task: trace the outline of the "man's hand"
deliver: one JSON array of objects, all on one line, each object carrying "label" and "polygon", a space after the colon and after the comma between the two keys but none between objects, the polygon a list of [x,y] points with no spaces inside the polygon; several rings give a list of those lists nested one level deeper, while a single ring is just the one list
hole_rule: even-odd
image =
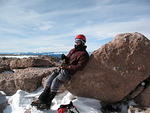
[{"label": "man's hand", "polygon": [[61,69],[68,69],[70,67],[68,66],[60,66]]},{"label": "man's hand", "polygon": [[62,66],[59,68],[63,69],[66,69],[67,66]]},{"label": "man's hand", "polygon": [[61,56],[61,60],[67,59],[66,58],[65,54],[62,54]]}]

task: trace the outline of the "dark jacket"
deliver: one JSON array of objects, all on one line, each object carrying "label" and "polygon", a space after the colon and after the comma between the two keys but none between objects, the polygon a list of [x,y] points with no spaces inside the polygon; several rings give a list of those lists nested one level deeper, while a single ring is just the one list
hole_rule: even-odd
[{"label": "dark jacket", "polygon": [[75,49],[70,50],[69,54],[67,55],[65,59],[66,63],[67,65],[68,63],[67,70],[71,73],[69,74],[74,74],[76,71],[81,70],[84,68],[87,63],[89,59],[89,55],[87,51],[86,50],[86,46],[85,46],[80,50],[78,50],[74,48]]}]

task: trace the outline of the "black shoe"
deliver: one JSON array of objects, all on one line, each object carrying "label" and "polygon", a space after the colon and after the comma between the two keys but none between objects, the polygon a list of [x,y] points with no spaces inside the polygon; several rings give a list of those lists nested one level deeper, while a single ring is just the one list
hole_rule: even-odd
[{"label": "black shoe", "polygon": [[37,105],[42,104],[42,103],[39,99],[34,101],[31,103],[31,106],[39,106]]},{"label": "black shoe", "polygon": [[52,101],[56,95],[58,93],[54,92],[51,92],[47,99],[46,104],[50,105],[51,106]]},{"label": "black shoe", "polygon": [[38,110],[45,110],[43,109],[49,110],[51,105],[49,104],[39,104],[37,107]]},{"label": "black shoe", "polygon": [[46,86],[43,91],[38,98],[39,100],[46,103],[46,101],[48,100],[48,96],[49,97],[51,92],[50,91],[50,87],[48,86]]}]

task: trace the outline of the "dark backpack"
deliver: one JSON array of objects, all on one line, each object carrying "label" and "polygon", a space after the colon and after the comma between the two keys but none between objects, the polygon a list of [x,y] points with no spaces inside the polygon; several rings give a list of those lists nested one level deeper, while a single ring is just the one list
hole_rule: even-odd
[{"label": "dark backpack", "polygon": [[79,112],[75,106],[74,106],[72,102],[68,103],[70,104],[64,105],[60,105],[59,109],[58,107],[57,113],[79,113]]}]

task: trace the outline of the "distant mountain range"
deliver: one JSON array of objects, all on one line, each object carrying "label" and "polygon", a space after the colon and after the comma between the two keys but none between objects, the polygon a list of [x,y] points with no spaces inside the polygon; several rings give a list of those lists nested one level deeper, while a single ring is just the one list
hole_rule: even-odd
[{"label": "distant mountain range", "polygon": [[[68,55],[66,54],[69,52],[62,51],[60,52],[14,52],[10,53],[4,52],[0,52],[0,56],[17,56],[21,55],[19,56],[26,55],[32,55],[30,56],[35,55],[46,55],[50,56],[59,57],[60,58],[62,54]],[[90,55],[92,52],[89,52]]]},{"label": "distant mountain range", "polygon": [[67,54],[67,52],[15,52],[9,53],[5,52],[1,53],[3,52],[0,53],[1,56],[12,55],[18,55],[16,56],[21,55],[47,55],[56,57],[60,57],[62,53],[63,54]]}]

